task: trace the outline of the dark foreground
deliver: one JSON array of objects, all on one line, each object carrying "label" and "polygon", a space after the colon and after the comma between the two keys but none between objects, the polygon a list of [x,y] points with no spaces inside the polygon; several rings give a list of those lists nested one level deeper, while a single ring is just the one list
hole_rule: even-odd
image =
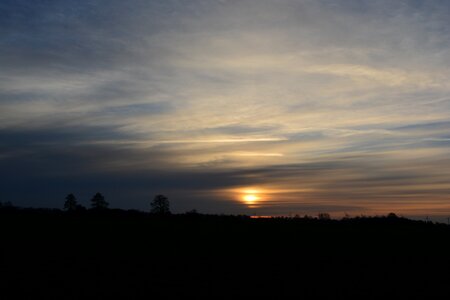
[{"label": "dark foreground", "polygon": [[160,218],[136,212],[112,211],[101,214],[91,212],[75,215],[55,211],[15,210],[0,213],[1,238],[0,243],[0,299],[45,299],[109,299],[113,297],[125,299],[184,299],[188,297],[218,299],[238,299],[244,297],[344,299],[348,297],[366,299],[435,297],[446,299],[450,296],[450,230],[448,226],[407,220],[398,218],[363,218],[340,221],[301,219],[251,219],[244,217],[228,217],[193,215],[182,215]]}]

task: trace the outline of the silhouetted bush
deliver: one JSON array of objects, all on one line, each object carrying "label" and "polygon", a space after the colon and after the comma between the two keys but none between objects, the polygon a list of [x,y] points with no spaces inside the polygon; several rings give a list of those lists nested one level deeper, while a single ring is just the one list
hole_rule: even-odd
[{"label": "silhouetted bush", "polygon": [[319,213],[318,216],[319,220],[330,220],[331,218],[330,214],[328,213]]},{"label": "silhouetted bush", "polygon": [[393,214],[392,212],[388,214],[387,217],[388,218],[393,219],[398,218],[398,217],[394,212]]},{"label": "silhouetted bush", "polygon": [[76,207],[76,211],[78,212],[82,212],[87,211],[86,207],[82,206],[84,205],[77,204]]},{"label": "silhouetted bush", "polygon": [[186,215],[189,215],[194,216],[199,215],[198,211],[196,209],[192,209],[192,210],[186,212]]}]

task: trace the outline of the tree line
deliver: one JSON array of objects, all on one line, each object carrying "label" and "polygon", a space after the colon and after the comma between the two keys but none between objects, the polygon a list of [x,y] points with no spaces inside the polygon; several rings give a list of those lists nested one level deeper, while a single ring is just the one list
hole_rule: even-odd
[{"label": "tree line", "polygon": [[[152,214],[163,215],[167,215],[171,214],[170,209],[170,204],[168,198],[165,196],[160,194],[156,195],[150,203],[150,211]],[[64,210],[68,212],[76,212],[87,211],[87,208],[80,204],[78,202],[74,194],[72,192],[66,196],[64,204]],[[103,211],[109,209],[109,204],[101,193],[97,192],[90,200],[91,206],[91,210],[98,211]]]}]

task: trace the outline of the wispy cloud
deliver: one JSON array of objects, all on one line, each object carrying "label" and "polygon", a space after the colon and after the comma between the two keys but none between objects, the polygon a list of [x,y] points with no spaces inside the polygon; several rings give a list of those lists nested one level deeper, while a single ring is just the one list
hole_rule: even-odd
[{"label": "wispy cloud", "polygon": [[[124,190],[136,190],[135,199],[146,193],[168,188],[170,182],[182,209],[194,202],[209,210],[238,211],[246,207],[214,192],[246,185],[262,185],[280,190],[295,186],[295,191],[280,194],[267,203],[267,212],[312,211],[318,209],[383,212],[389,208],[415,212],[448,208],[444,202],[450,175],[441,170],[448,168],[450,103],[450,38],[449,4],[444,1],[349,1],[257,0],[235,1],[109,1],[107,6],[101,1],[80,2],[65,0],[54,4],[7,0],[0,4],[0,143],[1,178],[18,178],[6,196],[12,195],[22,176],[31,178],[33,172],[24,172],[26,165],[54,181],[61,167],[79,174],[95,173],[98,178],[116,178],[111,173],[135,180],[134,172],[154,181],[147,190],[147,180],[139,186],[123,181]],[[204,181],[201,185],[176,174],[189,174]],[[164,183],[155,179],[162,171],[170,173]],[[34,200],[24,195],[22,203],[30,204]]]}]

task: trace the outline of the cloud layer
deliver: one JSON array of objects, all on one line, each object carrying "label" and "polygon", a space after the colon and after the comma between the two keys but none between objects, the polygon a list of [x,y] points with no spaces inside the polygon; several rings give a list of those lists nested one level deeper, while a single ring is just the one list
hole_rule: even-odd
[{"label": "cloud layer", "polygon": [[448,1],[303,1],[287,0],[201,1],[6,1],[0,3],[0,177],[5,184],[0,196],[22,205],[41,206],[58,206],[66,193],[74,192],[85,198],[101,189],[115,206],[145,208],[153,193],[167,193],[178,211],[194,208],[208,212],[250,212],[230,191],[241,187],[255,186],[272,191],[256,213],[273,214],[330,212],[335,213],[382,213],[393,211],[413,216],[450,214],[450,120],[450,10]]}]

